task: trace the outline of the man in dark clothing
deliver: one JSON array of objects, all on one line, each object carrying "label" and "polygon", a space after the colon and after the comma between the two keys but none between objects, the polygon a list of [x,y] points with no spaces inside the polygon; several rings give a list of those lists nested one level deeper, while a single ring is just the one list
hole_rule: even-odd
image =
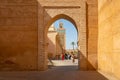
[{"label": "man in dark clothing", "polygon": [[67,61],[68,58],[68,54],[66,52],[65,54],[65,58]]}]

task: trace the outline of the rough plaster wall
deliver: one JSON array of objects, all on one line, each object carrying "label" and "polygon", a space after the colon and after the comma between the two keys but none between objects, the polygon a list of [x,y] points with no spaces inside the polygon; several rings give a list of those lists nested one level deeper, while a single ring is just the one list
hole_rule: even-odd
[{"label": "rough plaster wall", "polygon": [[0,67],[1,67],[0,69],[9,70],[13,70],[11,69],[17,70],[15,69],[19,70],[32,69],[36,69],[37,59],[37,1],[35,0],[0,0]]},{"label": "rough plaster wall", "polygon": [[98,7],[99,15],[99,31],[98,35],[99,33],[98,42],[98,61],[99,69],[106,72],[112,73],[116,76],[120,78],[120,61],[119,63],[120,55],[120,45],[119,47],[120,41],[120,14],[119,15],[120,7],[120,0],[100,0],[98,1],[99,9]]}]

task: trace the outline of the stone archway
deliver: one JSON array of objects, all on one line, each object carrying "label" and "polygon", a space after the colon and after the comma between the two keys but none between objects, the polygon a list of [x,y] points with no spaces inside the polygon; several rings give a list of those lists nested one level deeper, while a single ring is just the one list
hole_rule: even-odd
[{"label": "stone archway", "polygon": [[[70,17],[67,15],[63,14],[59,14],[54,17],[49,21],[48,22],[46,26],[45,25],[44,36],[44,41],[46,45],[45,53],[49,54],[48,53],[48,47],[49,43],[48,36],[48,30],[53,23],[60,19],[63,19],[68,21],[73,24],[75,29],[76,29],[77,35],[77,40],[78,42],[79,33],[77,25],[76,27],[76,22]],[[67,26],[68,28],[70,27],[68,26]],[[74,35],[74,34],[73,33],[73,35]],[[71,34],[71,36],[72,36],[72,35]],[[47,44],[48,44],[48,45],[47,46]],[[80,50],[80,49],[79,48],[79,50]]]},{"label": "stone archway", "polygon": [[82,70],[86,70],[87,68],[87,45],[86,41],[87,43],[86,32],[86,3],[84,1],[80,1],[79,5],[70,6],[66,6],[62,4],[61,6],[52,5],[46,6],[45,4],[41,6],[42,5],[39,5],[40,13],[38,10],[38,68],[39,70],[43,70],[47,69],[47,53],[46,49],[47,47],[47,43],[46,38],[48,29],[51,24],[58,19],[62,18],[66,19],[71,22],[75,25],[77,30],[78,30],[78,33],[79,37],[78,35],[79,44],[80,56],[81,56],[79,60],[79,68]]},{"label": "stone archway", "polygon": [[[79,49],[81,54],[79,64],[80,69],[84,70],[88,69],[92,70],[97,68],[98,63],[97,62],[97,53],[102,49],[99,49],[98,40],[99,40],[98,31],[98,1],[96,0],[29,0],[25,0],[21,1],[13,0],[11,2],[4,0],[6,1],[0,1],[2,6],[1,5],[0,11],[1,9],[0,32],[2,33],[0,36],[0,44],[1,42],[0,49],[0,61],[1,65],[4,65],[4,63],[6,67],[9,67],[9,65],[6,66],[6,64],[10,64],[9,63],[5,63],[8,62],[16,64],[13,66],[11,63],[11,69],[14,69],[14,66],[21,70],[43,70],[47,69],[47,60],[46,47],[47,45],[45,41],[45,35],[47,27],[55,18],[55,16],[59,15],[60,16],[56,17],[57,19],[61,18],[65,18],[64,17],[70,21],[74,24],[76,23],[76,28],[78,29],[79,35]],[[11,15],[8,14],[10,13]],[[13,45],[12,47],[10,46]]]},{"label": "stone archway", "polygon": [[[0,7],[1,13],[0,26],[0,32],[2,33],[0,36],[0,44],[1,42],[0,49],[0,62],[2,66],[5,63],[5,67],[9,67],[9,65],[6,66],[6,64],[10,64],[5,62],[8,62],[7,61],[14,64],[14,66],[11,64],[11,69],[15,69],[13,68],[17,66],[18,71],[19,70],[43,70],[47,69],[46,62],[47,57],[46,54],[46,45],[47,45],[45,41],[45,30],[49,22],[52,22],[52,18],[54,20],[53,18],[58,15],[63,14],[65,14],[60,17],[66,18],[70,21],[72,19],[74,20],[73,23],[75,22],[79,33],[79,47],[81,55],[80,61],[80,69],[88,69],[93,70],[94,68],[97,69],[97,64],[98,66],[97,59],[97,53],[102,49],[99,49],[98,38],[99,38],[98,33],[98,5],[98,1],[96,0],[19,0],[21,1],[16,0],[12,0],[10,1],[6,0],[2,0],[1,3],[1,9]],[[69,17],[65,17],[66,14]],[[86,65],[86,61],[88,61],[87,64]],[[90,64],[88,64],[89,61]],[[12,47],[10,46],[13,45]]]}]

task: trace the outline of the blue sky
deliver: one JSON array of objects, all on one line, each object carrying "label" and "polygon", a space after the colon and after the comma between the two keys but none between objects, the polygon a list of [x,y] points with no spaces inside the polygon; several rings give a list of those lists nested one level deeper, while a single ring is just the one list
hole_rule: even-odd
[{"label": "blue sky", "polygon": [[71,46],[71,42],[75,42],[75,49],[77,47],[77,43],[76,45],[77,39],[77,31],[75,27],[70,21],[64,19],[60,19],[58,20],[53,23],[56,28],[60,27],[59,26],[59,22],[62,22],[64,27],[66,30],[66,49],[73,49],[72,44]]}]

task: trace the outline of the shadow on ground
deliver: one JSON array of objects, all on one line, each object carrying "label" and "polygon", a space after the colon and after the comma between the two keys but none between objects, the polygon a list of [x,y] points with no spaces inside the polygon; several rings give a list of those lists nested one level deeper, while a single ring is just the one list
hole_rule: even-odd
[{"label": "shadow on ground", "polygon": [[58,67],[53,67],[50,69],[49,69],[46,71],[36,72],[38,71],[24,72],[25,71],[21,72],[0,72],[0,80],[108,80],[108,79],[104,77],[104,76],[99,73],[95,71],[81,71],[77,70],[77,67],[75,66],[62,66]]}]

